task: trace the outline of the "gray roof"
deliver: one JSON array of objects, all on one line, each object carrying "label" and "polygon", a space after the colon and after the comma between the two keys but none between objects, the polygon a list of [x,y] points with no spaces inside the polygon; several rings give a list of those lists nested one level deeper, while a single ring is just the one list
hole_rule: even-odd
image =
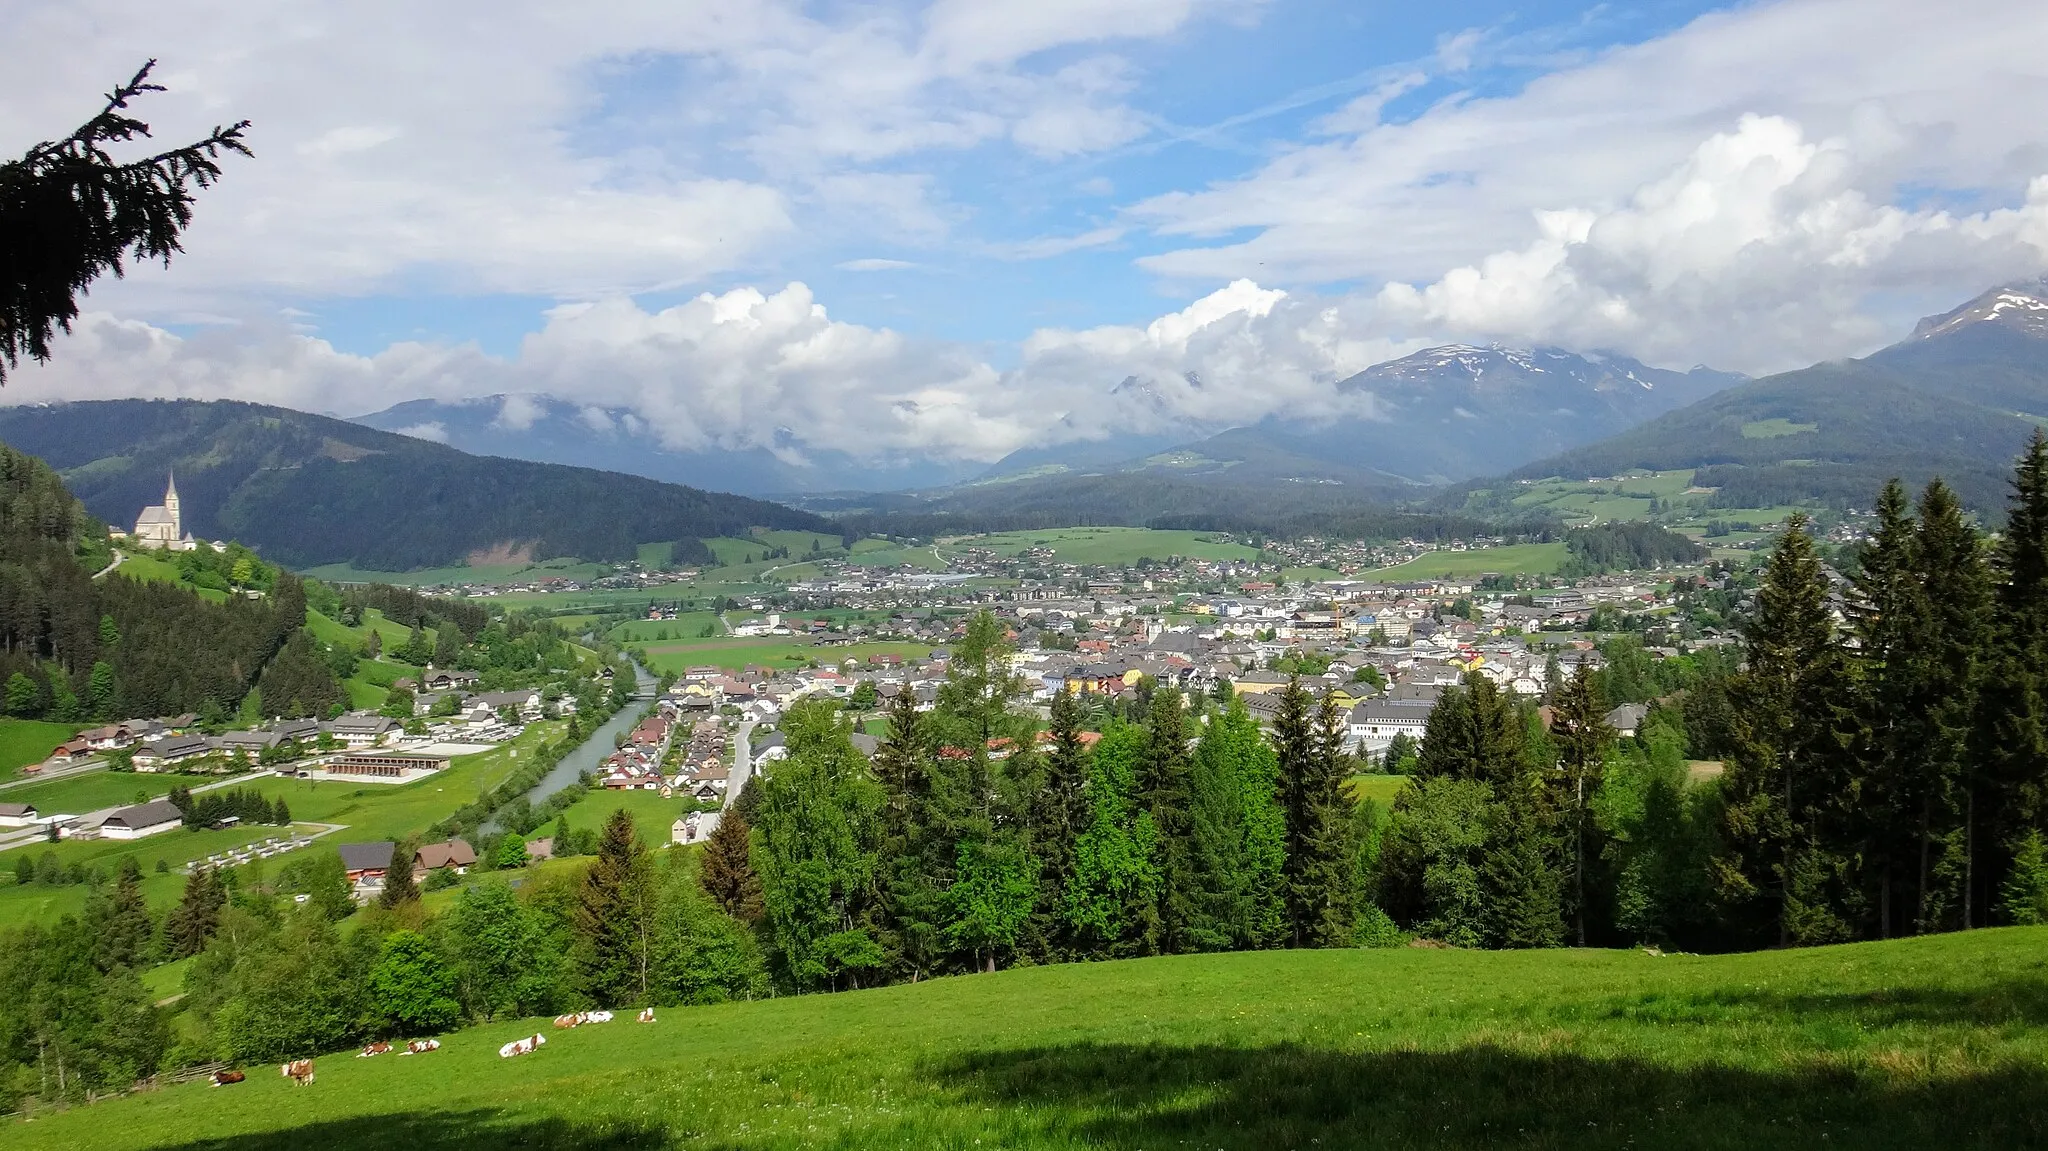
[{"label": "gray roof", "polygon": [[339,844],[337,848],[346,870],[352,871],[373,870],[388,870],[392,859],[394,844],[390,840],[376,842]]},{"label": "gray roof", "polygon": [[111,825],[133,829],[145,828],[183,820],[183,812],[175,805],[166,800],[157,800],[147,803],[118,809],[104,820],[102,826]]},{"label": "gray roof", "polygon": [[37,814],[37,810],[32,804],[10,803],[0,803],[0,817],[33,817]]},{"label": "gray roof", "polygon": [[1350,714],[1350,721],[1356,723],[1425,723],[1433,708],[1433,704],[1427,704],[1416,701],[1399,701],[1369,700],[1355,705]]}]

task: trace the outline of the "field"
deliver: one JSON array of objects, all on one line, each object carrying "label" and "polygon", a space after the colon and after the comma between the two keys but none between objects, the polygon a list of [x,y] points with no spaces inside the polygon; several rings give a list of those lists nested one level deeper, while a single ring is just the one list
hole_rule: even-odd
[{"label": "field", "polygon": [[1426,554],[1408,562],[1371,572],[1373,578],[1385,581],[1476,577],[1491,573],[1507,575],[1545,575],[1555,573],[1566,559],[1566,544],[1560,543],[1522,544],[1462,551],[1439,551]]},{"label": "field", "polygon": [[1619,1149],[1999,1148],[2042,1145],[2048,1124],[2048,991],[2041,982],[2048,929],[2000,929],[1887,943],[1715,957],[1616,952],[1299,951],[1191,956],[1022,969],[857,992],[663,1011],[653,1027],[624,1022],[556,1033],[537,1054],[501,1061],[496,1046],[540,1024],[513,1020],[443,1037],[444,1050],[418,1059],[320,1058],[315,1084],[297,1088],[263,1067],[231,1090],[183,1085],[45,1116],[7,1129],[6,1143],[21,1148],[475,1147],[796,1149],[800,1148],[1209,1149],[1232,1151],[1321,1147]]},{"label": "field", "polygon": [[20,768],[29,764],[42,762],[55,747],[69,739],[80,729],[80,725],[52,723],[19,719],[0,719],[0,782],[11,780],[20,775]]},{"label": "field", "polygon": [[709,611],[696,612],[682,612],[673,620],[640,620],[619,624],[606,634],[615,643],[644,643],[701,638],[705,628],[710,628],[710,637],[717,637],[723,634],[717,613]]},{"label": "field", "polygon": [[1379,804],[1383,811],[1391,805],[1393,801],[1408,784],[1410,777],[1399,775],[1375,774],[1363,774],[1350,777],[1346,782],[1346,788],[1355,801],[1371,800]]},{"label": "field", "polygon": [[[639,836],[652,847],[661,848],[671,843],[673,821],[693,807],[691,802],[681,797],[663,800],[658,791],[635,791],[615,792],[594,788],[564,813],[573,829],[599,830],[614,811],[623,807],[632,814]],[[553,821],[533,832],[534,837],[552,834]]]},{"label": "field", "polygon": [[809,639],[768,637],[755,639],[702,640],[676,644],[651,644],[646,647],[648,667],[655,672],[680,671],[698,664],[737,670],[751,664],[780,668],[801,667],[815,660],[820,666],[835,666],[850,658],[864,662],[870,655],[893,654],[907,659],[927,657],[934,649],[931,644],[876,642],[837,646],[816,646]]},{"label": "field", "polygon": [[1259,552],[1216,533],[1119,527],[1078,527],[1070,528],[1007,532],[945,540],[946,549],[984,547],[1003,555],[1015,555],[1035,547],[1051,548],[1058,562],[1085,565],[1125,566],[1147,557],[1160,561],[1172,556],[1212,560],[1247,560],[1256,558]]},{"label": "field", "polygon": [[[347,829],[319,841],[321,850],[338,843],[393,839],[419,833],[477,795],[502,783],[531,749],[561,733],[562,723],[534,724],[513,743],[492,750],[455,758],[445,773],[406,785],[386,785],[301,780],[272,776],[233,783],[273,798],[282,796],[299,824],[342,824]],[[177,899],[185,879],[174,871],[160,875],[153,869],[160,859],[173,869],[210,854],[287,833],[279,827],[247,826],[221,831],[171,831],[138,840],[74,840],[51,846],[39,842],[0,853],[0,871],[11,871],[17,855],[54,851],[63,864],[75,862],[112,870],[123,855],[134,855],[144,871],[143,893],[159,912]],[[165,792],[173,782],[194,783],[193,777],[106,773],[9,790],[8,799],[22,794],[42,802],[45,791],[80,810],[126,802],[138,791]],[[0,881],[0,926],[42,920],[82,909],[88,888],[84,884],[19,886]]]},{"label": "field", "polygon": [[380,582],[400,586],[423,587],[472,583],[477,584],[531,582],[549,578],[581,580],[595,578],[610,572],[610,565],[582,562],[572,558],[560,558],[534,563],[513,563],[452,566],[406,572],[392,572],[358,569],[348,564],[331,564],[305,570],[303,574],[329,582],[354,583]]}]

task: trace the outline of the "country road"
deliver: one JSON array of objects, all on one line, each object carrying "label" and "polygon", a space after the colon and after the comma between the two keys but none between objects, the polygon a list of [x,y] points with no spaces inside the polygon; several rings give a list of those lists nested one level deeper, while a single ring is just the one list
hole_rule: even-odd
[{"label": "country road", "polygon": [[757,724],[752,720],[739,725],[734,738],[734,756],[721,811],[733,805],[751,773],[751,733]]}]

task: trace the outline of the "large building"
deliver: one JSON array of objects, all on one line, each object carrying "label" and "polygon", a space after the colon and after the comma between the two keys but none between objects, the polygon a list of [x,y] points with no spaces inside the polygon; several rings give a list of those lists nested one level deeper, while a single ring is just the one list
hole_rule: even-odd
[{"label": "large building", "polygon": [[173,474],[169,479],[163,504],[145,507],[138,518],[132,538],[138,546],[177,551],[191,550],[196,546],[194,540],[183,531],[180,501]]}]

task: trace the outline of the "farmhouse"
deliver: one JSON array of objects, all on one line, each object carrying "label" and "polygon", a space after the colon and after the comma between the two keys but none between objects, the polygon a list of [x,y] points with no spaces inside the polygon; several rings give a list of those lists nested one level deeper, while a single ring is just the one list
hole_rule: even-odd
[{"label": "farmhouse", "polygon": [[214,750],[210,741],[201,734],[168,737],[143,744],[134,751],[132,763],[138,772],[155,772],[176,764],[208,755]]},{"label": "farmhouse", "polygon": [[33,825],[37,818],[37,810],[33,805],[18,803],[0,803],[0,827],[20,827]]},{"label": "farmhouse", "polygon": [[380,887],[392,860],[394,844],[390,841],[373,842],[340,844],[337,849],[343,863],[348,881],[358,887]]},{"label": "farmhouse", "polygon": [[183,814],[179,808],[165,799],[119,809],[106,818],[100,826],[101,836],[113,839],[137,839],[182,826]]},{"label": "farmhouse", "polygon": [[443,868],[453,868],[457,874],[464,874],[476,861],[476,853],[472,845],[462,839],[452,838],[445,842],[421,845],[414,857],[414,874],[423,878],[426,873]]},{"label": "farmhouse", "polygon": [[334,719],[327,727],[334,738],[350,748],[381,746],[399,731],[398,725],[390,717],[374,714],[350,714]]}]

